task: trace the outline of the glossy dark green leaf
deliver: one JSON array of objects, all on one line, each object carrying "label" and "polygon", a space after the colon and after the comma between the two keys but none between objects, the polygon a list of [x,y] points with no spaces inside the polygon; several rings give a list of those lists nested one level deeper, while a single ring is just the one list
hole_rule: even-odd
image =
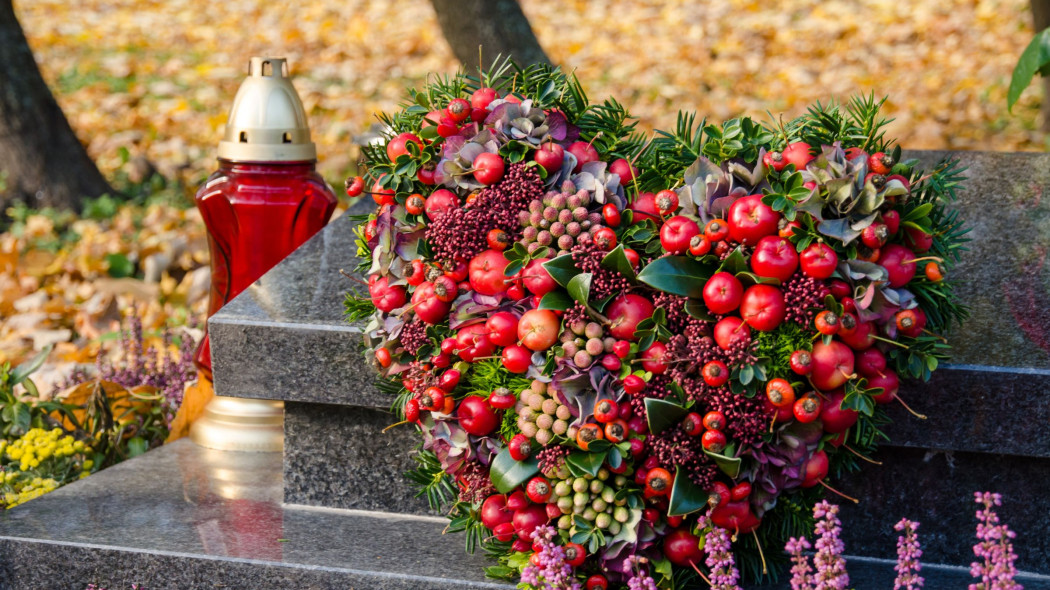
[{"label": "glossy dark green leaf", "polygon": [[544,268],[560,286],[567,287],[571,279],[582,272],[574,265],[571,255],[566,254],[543,263]]},{"label": "glossy dark green leaf", "polygon": [[620,244],[606,255],[601,262],[602,266],[608,268],[617,272],[632,282],[636,280],[637,276],[633,266],[632,266],[625,253],[623,245]]},{"label": "glossy dark green leaf", "polygon": [[667,256],[658,258],[645,267],[638,275],[638,280],[659,290],[676,295],[694,298],[702,297],[703,288],[709,277],[714,273],[712,268],[699,262],[692,258],[683,256]]},{"label": "glossy dark green leaf", "polygon": [[748,264],[746,259],[740,248],[736,248],[722,261],[720,269],[722,271],[728,272],[735,275],[740,272],[745,272],[749,270]]},{"label": "glossy dark green leaf", "polygon": [[704,453],[713,459],[718,466],[726,475],[732,479],[738,478],[740,471],[742,462],[740,458],[715,453],[705,450]]},{"label": "glossy dark green leaf", "polygon": [[668,516],[683,516],[698,511],[707,507],[710,494],[692,482],[688,476],[681,467],[676,467],[676,474],[670,497],[668,511]]},{"label": "glossy dark green leaf", "polygon": [[561,289],[556,289],[549,292],[542,297],[538,308],[562,311],[566,310],[573,306],[573,299],[567,292]]},{"label": "glossy dark green leaf", "polygon": [[593,277],[592,273],[581,273],[572,278],[567,285],[567,290],[570,296],[575,300],[585,305],[588,304],[591,282]]},{"label": "glossy dark green leaf", "polygon": [[749,271],[736,272],[736,276],[745,287],[758,284],[766,284],[778,286],[781,284],[781,280],[771,277],[761,277]]},{"label": "glossy dark green leaf", "polygon": [[596,476],[604,461],[607,455],[608,451],[596,452],[581,452],[571,453],[566,459],[566,463],[572,473],[578,477],[588,474],[592,476]]},{"label": "glossy dark green leaf", "polygon": [[715,321],[715,317],[711,314],[703,300],[698,298],[691,298],[686,300],[684,306],[685,310],[690,316],[703,321]]},{"label": "glossy dark green leaf", "polygon": [[645,398],[644,402],[648,419],[649,431],[653,434],[658,434],[670,426],[679,422],[688,412],[684,407],[679,404],[660,399],[652,398]]},{"label": "glossy dark green leaf", "polygon": [[534,456],[524,461],[516,461],[511,457],[509,448],[504,447],[497,455],[490,467],[490,478],[494,487],[501,493],[508,493],[516,487],[524,483],[539,471],[538,463]]}]

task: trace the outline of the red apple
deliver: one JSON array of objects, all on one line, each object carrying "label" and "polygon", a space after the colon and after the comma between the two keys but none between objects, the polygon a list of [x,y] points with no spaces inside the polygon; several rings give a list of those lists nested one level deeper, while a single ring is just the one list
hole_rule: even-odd
[{"label": "red apple", "polygon": [[813,454],[803,465],[803,474],[804,478],[801,487],[806,488],[810,488],[817,485],[828,475],[829,467],[829,463],[827,455],[825,451],[821,450]]},{"label": "red apple", "polygon": [[494,432],[501,422],[499,417],[483,396],[470,396],[463,399],[459,404],[457,412],[460,425],[470,434],[476,436],[486,436]]},{"label": "red apple", "polygon": [[781,215],[762,202],[762,194],[754,194],[739,199],[730,207],[728,219],[730,238],[734,241],[750,245],[757,244],[760,239],[764,237],[778,234]]},{"label": "red apple", "polygon": [[438,189],[426,198],[424,205],[424,211],[430,221],[434,221],[447,212],[458,207],[458,197],[453,193],[446,189]]},{"label": "red apple", "polygon": [[775,278],[783,282],[787,281],[799,266],[799,258],[794,245],[786,239],[778,236],[766,236],[759,241],[750,260],[751,267],[755,274],[762,277]]},{"label": "red apple", "polygon": [[897,244],[889,244],[880,249],[878,264],[884,267],[888,273],[890,286],[897,288],[903,287],[914,278],[916,271],[915,255],[911,250]]},{"label": "red apple", "polygon": [[557,315],[551,310],[532,309],[524,313],[518,322],[518,338],[524,346],[533,351],[545,351],[557,342],[560,325]]},{"label": "red apple", "polygon": [[760,284],[750,287],[745,291],[741,300],[740,309],[741,315],[752,328],[761,331],[771,331],[781,324],[786,314],[786,309],[784,297],[782,292],[779,288],[769,285]]},{"label": "red apple", "polygon": [[714,338],[716,342],[722,349],[727,350],[736,343],[741,341],[746,343],[750,341],[751,336],[749,327],[742,319],[734,316],[728,316],[719,321],[716,325],[714,331]]},{"label": "red apple", "polygon": [[630,203],[629,208],[633,213],[632,224],[640,223],[647,219],[659,222],[660,217],[655,204],[655,194],[650,192],[642,192],[637,195],[634,200]]},{"label": "red apple", "polygon": [[814,156],[810,154],[811,147],[809,144],[800,141],[789,144],[782,153],[782,157],[789,163],[795,165],[796,170],[803,170],[809,162],[813,160]]},{"label": "red apple", "polygon": [[896,395],[899,389],[899,377],[892,369],[885,369],[881,375],[876,375],[868,378],[867,386],[870,388],[883,388],[882,393],[873,397],[876,403],[883,404],[891,402]]},{"label": "red apple", "polygon": [[547,271],[542,265],[551,259],[547,258],[533,259],[524,269],[522,273],[524,287],[535,295],[542,296],[556,288],[557,284]]},{"label": "red apple", "polygon": [[705,304],[712,313],[723,315],[731,312],[739,307],[743,294],[743,287],[739,280],[733,275],[725,271],[714,274],[705,284],[702,295]]},{"label": "red apple", "polygon": [[672,563],[681,567],[687,568],[694,564],[702,564],[705,554],[700,548],[700,538],[693,534],[687,526],[673,531],[665,537],[663,545],[663,553]]},{"label": "red apple", "polygon": [[634,166],[627,160],[622,158],[614,161],[609,167],[609,171],[619,176],[621,185],[625,186],[634,180],[638,176],[639,172],[638,168]]},{"label": "red apple", "polygon": [[643,296],[628,293],[619,295],[611,301],[606,309],[606,315],[612,323],[608,331],[611,336],[620,340],[634,340],[636,327],[642,321],[653,316],[654,307],[651,301]]},{"label": "red apple", "polygon": [[853,352],[846,344],[838,341],[833,341],[828,345],[819,340],[814,345],[811,355],[813,360],[813,370],[811,376],[811,380],[814,386],[823,391],[830,391],[842,386],[853,374],[855,360]]},{"label": "red apple", "polygon": [[485,499],[482,505],[481,512],[481,516],[482,524],[488,528],[493,529],[497,526],[504,523],[511,523],[514,513],[506,508],[506,496],[499,494],[494,494]]},{"label": "red apple", "polygon": [[660,238],[661,244],[665,251],[675,254],[681,254],[685,252],[689,249],[690,241],[694,236],[699,235],[701,231],[697,223],[688,217],[677,215],[668,219],[663,225],[660,230]]},{"label": "red apple", "polygon": [[502,158],[498,154],[494,153],[484,152],[475,157],[472,163],[475,179],[485,185],[492,185],[502,179],[505,169],[505,164]]},{"label": "red apple", "polygon": [[822,242],[818,242],[812,244],[803,250],[799,258],[803,273],[812,278],[822,280],[831,277],[837,268],[838,262],[838,257],[833,248]]},{"label": "red apple", "polygon": [[550,174],[554,173],[559,171],[563,165],[564,149],[560,144],[549,142],[542,145],[536,152],[534,156],[535,161]]},{"label": "red apple", "polygon": [[586,142],[580,141],[576,141],[569,146],[568,151],[574,155],[577,160],[577,164],[573,171],[579,173],[583,166],[588,163],[598,161],[599,155],[594,146]]},{"label": "red apple", "polygon": [[857,411],[848,409],[842,409],[841,404],[844,397],[844,390],[840,388],[826,394],[827,399],[821,404],[821,409],[820,418],[826,433],[843,433],[857,422],[859,415]]},{"label": "red apple", "polygon": [[473,290],[483,295],[500,295],[506,291],[507,285],[504,271],[509,263],[502,251],[490,249],[480,253],[471,260],[468,267],[470,285]]},{"label": "red apple", "polygon": [[414,134],[406,132],[400,134],[393,138],[387,143],[386,150],[389,159],[393,163],[400,155],[411,155],[407,147],[407,143],[414,143],[420,151],[423,147],[422,140]]}]

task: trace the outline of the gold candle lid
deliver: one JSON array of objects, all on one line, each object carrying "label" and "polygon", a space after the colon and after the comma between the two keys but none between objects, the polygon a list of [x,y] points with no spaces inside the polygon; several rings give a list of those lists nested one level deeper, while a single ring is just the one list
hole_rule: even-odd
[{"label": "gold candle lid", "polygon": [[220,159],[238,162],[316,161],[316,146],[311,140],[306,114],[300,99],[288,76],[287,59],[274,57],[251,57],[249,65],[249,74],[239,88],[230,111],[223,140],[219,142],[218,155]]}]

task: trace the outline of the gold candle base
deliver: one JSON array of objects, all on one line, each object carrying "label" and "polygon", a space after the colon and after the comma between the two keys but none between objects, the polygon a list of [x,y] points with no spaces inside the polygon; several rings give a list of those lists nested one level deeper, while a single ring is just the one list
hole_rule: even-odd
[{"label": "gold candle base", "polygon": [[191,426],[190,437],[196,444],[207,448],[226,451],[257,452],[283,452],[284,437],[283,428],[284,407],[282,401],[239,398],[215,396],[208,404],[201,417]]}]

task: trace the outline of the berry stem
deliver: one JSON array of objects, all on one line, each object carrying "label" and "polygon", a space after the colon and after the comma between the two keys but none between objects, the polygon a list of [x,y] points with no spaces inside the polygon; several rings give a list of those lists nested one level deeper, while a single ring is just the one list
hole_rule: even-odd
[{"label": "berry stem", "polygon": [[696,572],[704,581],[709,587],[714,588],[715,584],[698,568],[695,562],[691,561],[690,560],[690,564]]},{"label": "berry stem", "polygon": [[758,537],[756,530],[751,530],[754,537],[756,546],[758,550],[762,567],[762,572],[764,575],[768,574],[768,569],[761,543]]},{"label": "berry stem", "polygon": [[861,459],[870,463],[877,465],[882,465],[883,463],[865,456],[846,444],[843,444],[843,447]]},{"label": "berry stem", "polygon": [[819,480],[818,483],[830,491],[842,497],[855,503],[855,504],[859,504],[859,500],[855,498],[851,497],[827,484],[823,480]]},{"label": "berry stem", "polygon": [[925,257],[921,257],[903,261],[899,264],[911,264],[922,261],[930,260],[943,263],[944,260],[940,257],[934,256],[927,256]]},{"label": "berry stem", "polygon": [[895,399],[910,413],[916,417],[922,420],[927,420],[928,418],[926,415],[918,413],[912,409],[909,405],[900,398],[899,395],[894,395]]},{"label": "berry stem", "polygon": [[344,269],[340,269],[339,271],[342,275],[348,279],[361,285],[366,287],[370,286],[364,281],[358,278],[347,273]]},{"label": "berry stem", "polygon": [[390,425],[384,428],[381,432],[384,433],[400,425],[412,423],[413,422],[408,420],[404,420]]},{"label": "berry stem", "polygon": [[905,349],[909,349],[910,347],[906,345],[890,339],[874,335],[870,336],[876,340],[894,345]]}]

